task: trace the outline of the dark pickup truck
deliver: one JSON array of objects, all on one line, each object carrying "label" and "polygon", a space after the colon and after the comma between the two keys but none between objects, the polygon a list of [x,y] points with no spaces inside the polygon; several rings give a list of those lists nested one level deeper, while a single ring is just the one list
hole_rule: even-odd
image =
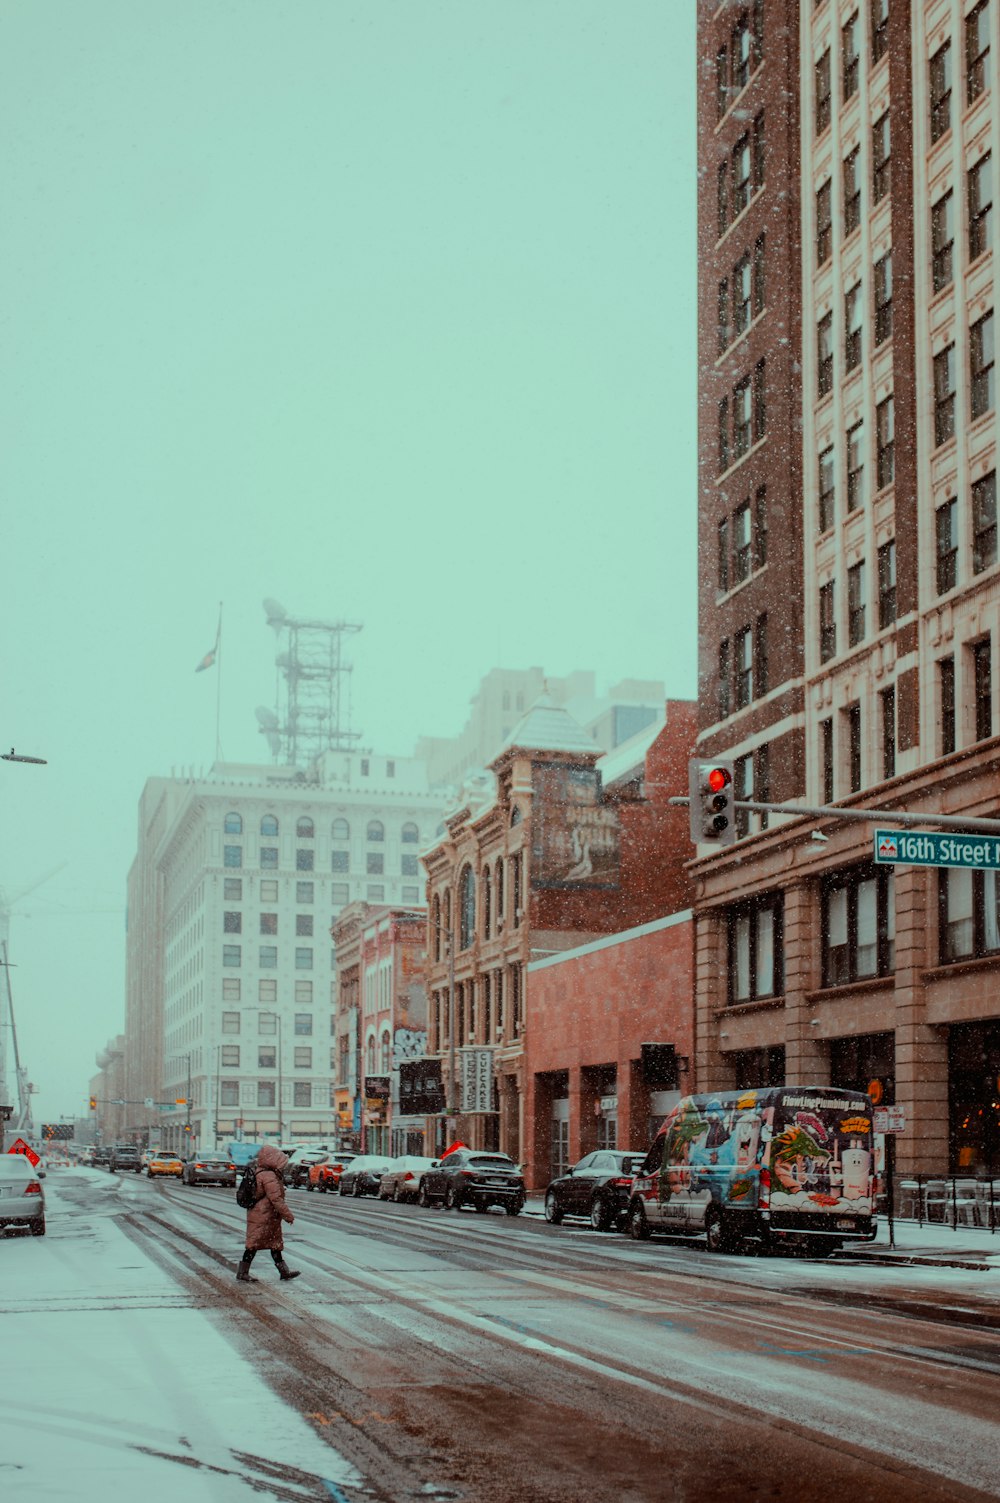
[{"label": "dark pickup truck", "polygon": [[124,1145],[116,1145],[112,1148],[108,1166],[111,1173],[130,1170],[140,1174],[142,1167],[140,1149],[134,1145],[126,1144]]}]

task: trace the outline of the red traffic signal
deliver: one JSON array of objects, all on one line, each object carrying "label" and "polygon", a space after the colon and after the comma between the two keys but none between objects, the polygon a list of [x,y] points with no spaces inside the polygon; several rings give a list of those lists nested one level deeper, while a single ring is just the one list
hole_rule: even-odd
[{"label": "red traffic signal", "polygon": [[695,759],[689,763],[689,806],[691,839],[696,844],[731,845],[736,839],[734,767],[733,761],[719,760],[710,763]]}]

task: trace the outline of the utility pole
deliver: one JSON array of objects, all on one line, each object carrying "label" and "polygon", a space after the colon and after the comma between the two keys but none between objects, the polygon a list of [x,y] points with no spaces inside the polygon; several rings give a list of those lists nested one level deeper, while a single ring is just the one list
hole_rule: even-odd
[{"label": "utility pole", "polygon": [[448,1117],[453,1119],[457,1111],[456,1092],[456,1050],[455,1027],[455,988],[453,934],[450,928],[446,931],[446,941],[448,948],[448,993],[449,1039],[448,1087],[446,1095],[446,1105]]}]

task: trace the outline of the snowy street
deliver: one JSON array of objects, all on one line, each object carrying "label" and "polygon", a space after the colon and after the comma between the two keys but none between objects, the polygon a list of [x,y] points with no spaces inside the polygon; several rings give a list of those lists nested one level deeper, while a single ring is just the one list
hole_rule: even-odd
[{"label": "snowy street", "polygon": [[0,1485],[5,1498],[97,1500],[107,1497],[196,1500],[454,1497],[475,1500],[649,1499],[924,1500],[1000,1497],[1000,1270],[984,1268],[866,1266],[860,1258],[820,1263],[790,1258],[710,1257],[699,1245],[639,1244],[580,1225],[552,1228],[539,1218],[438,1211],[295,1192],[285,1255],[303,1277],[282,1286],[266,1254],[256,1261],[254,1286],[234,1283],[243,1219],[231,1193],[78,1169],[56,1169],[47,1178],[49,1235],[0,1238],[4,1375],[0,1425]]}]

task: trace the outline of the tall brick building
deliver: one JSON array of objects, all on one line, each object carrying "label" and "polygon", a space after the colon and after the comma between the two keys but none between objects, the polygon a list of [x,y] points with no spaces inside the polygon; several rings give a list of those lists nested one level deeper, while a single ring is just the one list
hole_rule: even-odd
[{"label": "tall brick building", "polygon": [[[996,165],[1000,149],[998,0],[829,0],[720,5],[701,0],[699,16],[699,586],[700,750],[736,758],[738,790],[762,799],[985,817],[998,816],[996,642],[1000,622],[996,513],[997,412],[994,353]],[[913,1131],[898,1144],[903,1169],[992,1168],[1000,1161],[1000,1009],[996,1001],[1000,930],[994,873],[873,867],[870,825],[752,816],[735,848],[696,865],[697,1080],[709,1088],[774,1080],[868,1086],[906,1107]]]}]

